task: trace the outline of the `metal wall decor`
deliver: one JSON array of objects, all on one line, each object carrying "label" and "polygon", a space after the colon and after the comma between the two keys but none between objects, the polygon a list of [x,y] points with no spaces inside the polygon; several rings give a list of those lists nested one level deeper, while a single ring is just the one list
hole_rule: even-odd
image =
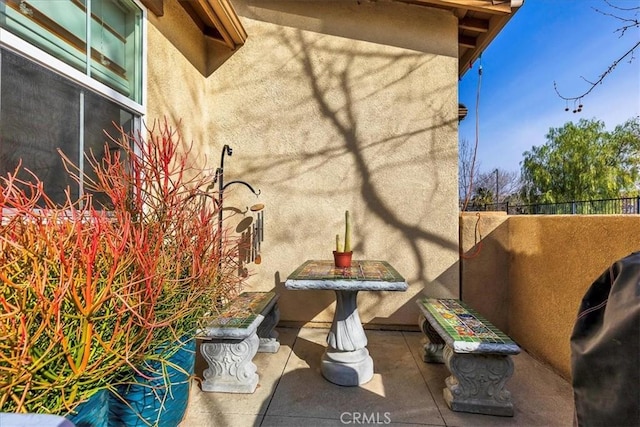
[{"label": "metal wall decor", "polygon": [[[257,264],[261,264],[260,246],[264,239],[264,204],[258,202],[245,211],[255,213],[257,217],[254,222],[253,217],[248,217],[241,221],[235,231],[241,232],[241,246],[240,257],[241,264],[253,262]],[[210,189],[218,183],[218,195],[216,201],[216,205],[218,209],[218,229],[222,231],[223,217],[223,213],[224,191],[230,186],[236,184],[240,184],[248,188],[254,195],[259,196],[261,192],[254,189],[248,182],[241,180],[235,180],[224,183],[224,164],[225,156],[230,156],[234,153],[230,146],[225,144],[223,147],[220,160],[220,165],[216,170],[214,180],[209,187]],[[222,240],[219,241],[219,251],[222,252]]]}]

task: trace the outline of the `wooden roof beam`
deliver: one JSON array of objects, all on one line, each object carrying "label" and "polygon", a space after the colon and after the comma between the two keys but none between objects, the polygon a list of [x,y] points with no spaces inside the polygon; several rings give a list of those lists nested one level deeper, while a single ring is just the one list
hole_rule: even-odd
[{"label": "wooden roof beam", "polygon": [[499,15],[507,15],[511,14],[511,2],[507,1],[502,3],[494,4],[492,0],[417,0],[416,3],[427,5],[431,5],[450,8],[451,9],[460,8]]},{"label": "wooden roof beam", "polygon": [[232,50],[241,45],[247,40],[247,34],[238,17],[228,0],[179,0],[179,2],[185,9],[196,23],[201,29],[205,35],[221,41]]},{"label": "wooden roof beam", "polygon": [[160,17],[164,15],[163,4],[163,0],[140,0],[144,6],[145,6],[152,12],[157,16]]},{"label": "wooden roof beam", "polygon": [[459,21],[459,28],[472,31],[479,32],[487,32],[489,29],[489,21],[477,18],[465,17]]},{"label": "wooden roof beam", "polygon": [[469,48],[474,49],[477,47],[477,39],[474,37],[459,35],[458,40],[458,44],[461,46]]}]

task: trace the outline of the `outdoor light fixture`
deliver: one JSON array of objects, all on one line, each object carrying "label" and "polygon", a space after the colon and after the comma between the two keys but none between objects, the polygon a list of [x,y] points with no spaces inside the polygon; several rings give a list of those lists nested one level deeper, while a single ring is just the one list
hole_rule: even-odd
[{"label": "outdoor light fixture", "polygon": [[459,122],[465,119],[468,113],[468,111],[467,107],[463,104],[459,103],[458,108],[458,120]]}]

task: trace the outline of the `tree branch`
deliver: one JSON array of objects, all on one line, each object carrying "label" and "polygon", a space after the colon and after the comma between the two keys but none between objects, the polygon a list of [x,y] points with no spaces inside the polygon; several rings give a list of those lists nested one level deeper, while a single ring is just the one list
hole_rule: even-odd
[{"label": "tree branch", "polygon": [[[554,89],[559,98],[567,101],[567,105],[564,110],[569,112],[568,101],[574,101],[574,113],[582,111],[582,99],[589,94],[617,67],[619,63],[628,58],[628,62],[632,62],[635,58],[634,54],[636,49],[640,48],[640,41],[638,41],[620,57],[611,63],[611,65],[600,75],[596,81],[591,81],[582,76],[580,77],[590,85],[584,92],[575,96],[565,96],[560,93],[556,81],[554,81]],[[635,18],[626,18],[594,8],[595,11],[603,15],[614,18],[620,21],[624,24],[614,32],[620,33],[619,38],[623,37],[627,30],[640,27],[640,21]],[[639,11],[640,7],[624,8],[612,4],[607,0],[603,0],[607,5],[613,9],[620,11],[628,12]],[[577,108],[575,103],[578,103]]]},{"label": "tree branch", "polygon": [[621,57],[616,60],[608,67],[606,71],[601,74],[598,79],[594,82],[589,81],[585,77],[581,76],[583,80],[590,84],[589,89],[579,95],[571,97],[566,97],[561,94],[558,90],[557,84],[554,80],[554,89],[559,97],[564,100],[569,101],[574,101],[579,100],[592,92],[596,86],[602,82],[605,78],[608,75],[616,68],[618,64],[626,58],[626,57],[631,56],[630,63],[634,59],[633,55],[635,50],[640,46],[640,41],[639,41],[625,53]]}]

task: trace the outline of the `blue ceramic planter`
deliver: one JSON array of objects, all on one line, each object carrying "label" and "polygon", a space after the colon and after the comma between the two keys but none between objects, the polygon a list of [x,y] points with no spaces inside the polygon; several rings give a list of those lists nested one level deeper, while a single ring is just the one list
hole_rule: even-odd
[{"label": "blue ceramic planter", "polygon": [[120,386],[117,391],[120,396],[111,396],[109,407],[109,426],[146,427],[150,425],[160,427],[176,427],[184,416],[188,402],[191,375],[193,374],[195,358],[195,339],[189,339],[186,344],[176,343],[181,348],[167,359],[168,363],[154,360],[149,362],[144,369],[145,374],[148,378],[137,376],[134,383]]},{"label": "blue ceramic planter", "polygon": [[86,401],[77,406],[75,415],[69,415],[65,418],[74,423],[76,427],[108,427],[109,405],[109,393],[107,390],[103,389],[94,394]]}]

